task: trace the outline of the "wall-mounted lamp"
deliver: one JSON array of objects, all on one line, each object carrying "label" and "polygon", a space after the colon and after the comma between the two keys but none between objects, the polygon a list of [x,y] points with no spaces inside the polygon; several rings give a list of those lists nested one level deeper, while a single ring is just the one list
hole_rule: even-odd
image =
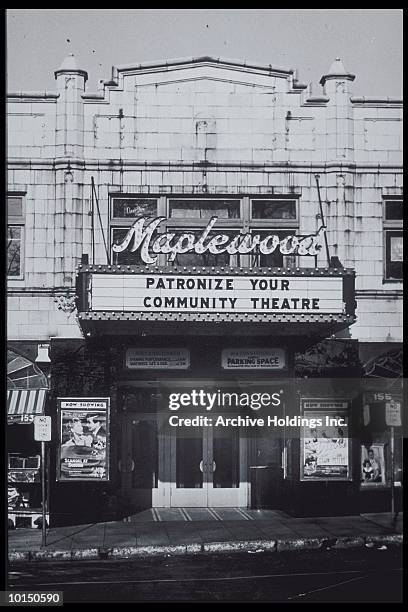
[{"label": "wall-mounted lamp", "polygon": [[37,352],[37,356],[35,360],[36,363],[41,363],[45,364],[51,362],[51,360],[49,356],[49,351],[50,345],[48,344],[39,344],[38,347]]}]

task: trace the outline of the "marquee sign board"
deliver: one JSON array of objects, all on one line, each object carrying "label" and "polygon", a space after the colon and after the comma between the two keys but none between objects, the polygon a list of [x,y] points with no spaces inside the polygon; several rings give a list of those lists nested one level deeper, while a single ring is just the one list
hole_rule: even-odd
[{"label": "marquee sign board", "polygon": [[333,313],[342,314],[344,308],[342,296],[342,278],[274,277],[241,276],[233,277],[219,275],[211,276],[149,274],[143,275],[121,274],[97,274],[92,278],[91,297],[91,308],[95,311],[171,312],[248,313],[254,312],[269,313]]},{"label": "marquee sign board", "polygon": [[80,264],[77,276],[77,292],[78,318],[84,333],[92,333],[102,326],[105,333],[116,333],[113,327],[104,325],[106,321],[121,321],[121,332],[129,333],[129,322],[164,322],[169,321],[207,323],[235,322],[275,324],[277,335],[282,333],[281,323],[297,324],[285,329],[285,333],[297,333],[300,327],[312,323],[326,326],[326,334],[350,326],[355,320],[355,273],[351,269],[232,267],[153,266]]}]

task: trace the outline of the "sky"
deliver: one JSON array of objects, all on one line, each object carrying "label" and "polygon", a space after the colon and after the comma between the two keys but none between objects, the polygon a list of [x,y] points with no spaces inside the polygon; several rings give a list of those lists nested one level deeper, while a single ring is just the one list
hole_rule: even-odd
[{"label": "sky", "polygon": [[74,53],[79,67],[88,71],[87,91],[96,91],[99,79],[110,80],[113,65],[140,63],[184,57],[210,56],[242,60],[298,70],[298,79],[307,84],[312,83],[314,96],[321,93],[320,79],[336,57],[340,57],[348,71],[356,75],[352,88],[353,94],[363,96],[402,97],[402,9],[396,9],[188,9],[7,9],[7,91],[55,90],[54,72],[68,54]]}]

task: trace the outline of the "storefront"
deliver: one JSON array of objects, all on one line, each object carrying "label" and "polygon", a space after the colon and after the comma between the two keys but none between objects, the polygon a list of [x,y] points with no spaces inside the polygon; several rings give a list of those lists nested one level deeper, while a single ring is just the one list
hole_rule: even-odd
[{"label": "storefront", "polygon": [[[48,391],[48,383],[47,378],[39,368],[28,359],[12,350],[7,350],[7,440],[8,462],[8,514],[9,528],[41,526],[42,514],[41,466],[41,454],[40,443],[34,440],[34,416],[44,414]],[[46,507],[46,517],[48,522],[48,507]]]},{"label": "storefront", "polygon": [[403,388],[403,371],[402,348],[397,345],[384,350],[384,346],[378,345],[371,347],[364,346],[360,347],[364,376],[362,383],[362,412],[360,421],[361,463],[360,505],[362,512],[384,511],[391,508],[395,510],[401,503],[403,472],[403,407],[404,403]]}]

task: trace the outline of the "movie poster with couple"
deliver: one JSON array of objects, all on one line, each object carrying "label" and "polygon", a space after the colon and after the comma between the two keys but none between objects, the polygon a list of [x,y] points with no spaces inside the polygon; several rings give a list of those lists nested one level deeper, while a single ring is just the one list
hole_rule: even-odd
[{"label": "movie poster with couple", "polygon": [[57,474],[57,480],[62,481],[109,481],[109,398],[85,399],[59,398],[58,405],[58,420],[59,438]]}]

